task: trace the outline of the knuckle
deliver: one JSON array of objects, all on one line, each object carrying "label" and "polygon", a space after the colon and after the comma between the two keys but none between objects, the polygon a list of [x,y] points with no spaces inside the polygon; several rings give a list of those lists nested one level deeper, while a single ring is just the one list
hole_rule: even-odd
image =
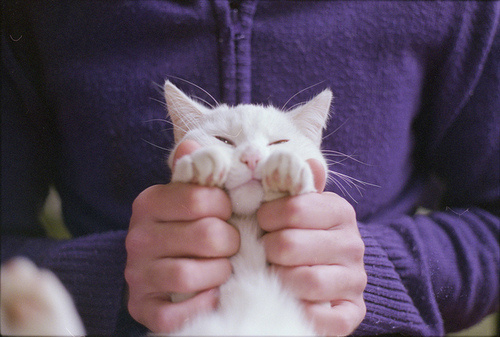
[{"label": "knuckle", "polygon": [[140,283],[141,278],[139,273],[138,270],[127,265],[125,268],[124,273],[124,277],[126,281],[129,286],[129,292],[134,292],[135,290],[135,285]]},{"label": "knuckle", "polygon": [[350,334],[355,327],[353,326],[352,322],[352,318],[345,314],[340,316],[337,322],[337,326],[338,334],[342,336],[345,336]]},{"label": "knuckle", "polygon": [[310,206],[308,202],[308,195],[306,194],[288,198],[287,202],[285,203],[283,211],[280,215],[284,217],[288,227],[293,228],[300,228],[302,224],[303,220],[309,213]]},{"label": "knuckle", "polygon": [[159,307],[156,311],[155,309],[152,316],[151,326],[151,330],[154,332],[165,332],[169,333],[180,323],[176,321],[176,316],[171,314],[168,310],[160,310]]},{"label": "knuckle", "polygon": [[361,323],[365,316],[366,316],[367,310],[366,304],[362,296],[361,295],[360,302],[357,307],[358,307],[358,324]]},{"label": "knuckle", "polygon": [[365,290],[367,283],[367,275],[364,269],[363,267],[363,269],[359,269],[352,273],[352,277],[349,279],[351,280],[349,284],[349,294],[348,298],[355,299],[357,300],[360,296],[362,298],[364,290]]},{"label": "knuckle", "polygon": [[352,259],[354,261],[357,263],[362,263],[363,261],[364,256],[365,248],[364,242],[360,236],[356,235],[357,236],[354,236],[349,240],[348,241],[346,249],[349,255]]},{"label": "knuckle", "polygon": [[293,198],[289,198],[285,206],[284,212],[283,213],[288,215],[291,219],[295,218],[299,215],[303,213],[307,208],[307,206],[305,202],[304,203],[304,198],[298,197],[291,197]]},{"label": "knuckle", "polygon": [[144,325],[141,308],[136,301],[131,298],[130,298],[128,302],[127,306],[130,316],[140,323],[143,323]]},{"label": "knuckle", "polygon": [[210,218],[206,218],[201,221],[199,230],[198,234],[204,242],[210,243],[214,246],[217,246],[218,241],[223,237],[225,233],[225,229],[222,223]]},{"label": "knuckle", "polygon": [[196,232],[201,241],[201,248],[203,255],[211,257],[220,257],[234,253],[236,253],[238,247],[235,245],[236,241],[232,234],[235,230],[227,223],[213,219],[207,219],[202,220],[200,223],[200,229]]},{"label": "knuckle", "polygon": [[[219,191],[215,188],[210,188],[195,186],[187,191],[186,200],[187,204],[190,205],[190,212],[194,218],[201,218],[209,216],[213,214],[218,205],[215,203],[220,201],[220,197],[218,194]],[[227,216],[229,219],[230,213],[230,209]]]},{"label": "knuckle", "polygon": [[323,296],[322,296],[325,292],[325,283],[323,278],[319,272],[314,268],[305,268],[303,275],[303,281],[306,286],[304,287],[305,291],[305,296],[310,300],[321,300]]},{"label": "knuckle", "polygon": [[354,302],[345,302],[346,306],[344,308],[339,314],[337,322],[337,328],[340,335],[347,335],[351,334],[362,321],[366,314],[366,305],[362,299],[360,303]]},{"label": "knuckle", "polygon": [[193,273],[195,271],[192,265],[188,259],[173,259],[170,272],[170,287],[173,292],[191,292],[196,290],[193,281]]},{"label": "knuckle", "polygon": [[284,265],[288,265],[292,264],[296,250],[297,250],[298,242],[297,238],[295,234],[292,230],[282,230],[277,234],[277,238],[275,248],[275,259],[278,260],[274,262]]},{"label": "knuckle", "polygon": [[150,240],[149,239],[148,235],[141,230],[136,227],[129,230],[125,239],[125,246],[126,250],[129,255],[133,255],[142,251],[144,247],[147,247]]},{"label": "knuckle", "polygon": [[357,292],[362,295],[367,285],[367,281],[368,279],[367,274],[364,268],[359,272],[359,280],[357,283]]},{"label": "knuckle", "polygon": [[338,197],[337,204],[338,202],[337,207],[339,208],[339,212],[344,215],[344,216],[349,223],[356,223],[356,213],[354,207],[345,199],[339,196],[336,197]]},{"label": "knuckle", "polygon": [[134,200],[132,204],[132,214],[142,214],[145,212],[149,209],[150,201],[153,195],[157,193],[160,186],[158,185],[154,185],[147,188],[140,193]]}]

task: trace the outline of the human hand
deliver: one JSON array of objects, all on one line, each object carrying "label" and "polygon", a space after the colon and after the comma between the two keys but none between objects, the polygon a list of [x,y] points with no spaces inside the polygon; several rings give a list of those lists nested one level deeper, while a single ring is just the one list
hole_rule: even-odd
[{"label": "human hand", "polygon": [[[324,335],[348,335],[360,324],[366,314],[366,307],[363,298],[363,292],[367,282],[367,276],[363,264],[364,246],[357,225],[355,211],[347,201],[334,193],[312,193],[277,199],[263,204],[257,213],[259,225],[267,232],[262,238],[268,260],[285,285],[289,287],[303,303],[306,314],[312,321],[317,332]],[[323,167],[316,160],[309,160],[314,177],[317,191],[323,191],[326,177]]]},{"label": "human hand", "polygon": [[[214,309],[218,302],[218,287],[227,281],[232,271],[228,257],[235,254],[239,248],[239,235],[236,229],[226,222],[231,214],[231,205],[228,197],[221,189],[204,187],[192,184],[172,183],[165,185],[155,185],[143,191],[136,199],[133,204],[129,230],[126,240],[127,260],[125,276],[129,289],[128,309],[133,318],[154,332],[172,332],[181,326],[186,320],[200,312]],[[199,145],[189,140],[179,145],[174,158],[179,158],[197,149]],[[173,303],[169,294],[173,293],[197,293],[194,297],[178,303]]]}]

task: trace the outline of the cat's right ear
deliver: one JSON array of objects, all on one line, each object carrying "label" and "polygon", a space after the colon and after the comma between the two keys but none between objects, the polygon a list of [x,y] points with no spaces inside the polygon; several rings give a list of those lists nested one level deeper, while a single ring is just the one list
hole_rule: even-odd
[{"label": "cat's right ear", "polygon": [[182,140],[185,134],[196,125],[201,117],[207,112],[207,108],[189,97],[168,80],[165,81],[164,88],[164,94],[167,106],[168,114],[174,126],[174,138],[176,143]]},{"label": "cat's right ear", "polygon": [[332,93],[329,89],[325,89],[311,100],[289,112],[293,120],[302,132],[316,144],[319,146],[322,139],[322,132],[326,125],[327,120],[329,116],[330,107],[333,97]]}]

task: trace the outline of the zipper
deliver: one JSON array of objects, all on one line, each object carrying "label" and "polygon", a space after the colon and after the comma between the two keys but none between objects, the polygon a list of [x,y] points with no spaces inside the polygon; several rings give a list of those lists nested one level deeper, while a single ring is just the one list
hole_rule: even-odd
[{"label": "zipper", "polygon": [[255,11],[257,1],[253,0],[242,1],[234,0],[226,1],[214,0],[213,3],[215,16],[219,30],[219,50],[220,68],[221,96],[224,102],[232,105],[251,102],[251,34],[253,23],[253,18]]}]

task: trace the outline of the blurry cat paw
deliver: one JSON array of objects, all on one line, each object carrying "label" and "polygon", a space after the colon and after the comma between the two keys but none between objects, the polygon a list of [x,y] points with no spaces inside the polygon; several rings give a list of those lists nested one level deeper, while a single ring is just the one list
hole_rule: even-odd
[{"label": "blurry cat paw", "polygon": [[270,155],[263,167],[262,178],[262,183],[264,188],[266,201],[272,200],[285,195],[295,195],[312,192],[316,191],[314,184],[314,180],[311,169],[307,163],[297,155],[291,152],[280,151]]},{"label": "blurry cat paw", "polygon": [[1,320],[1,335],[81,335],[85,333],[82,322],[78,316],[71,299],[61,282],[50,271],[37,268],[32,262],[25,258],[17,258],[2,266],[1,277],[1,310],[0,314]]},{"label": "blurry cat paw", "polygon": [[194,183],[206,186],[213,186],[222,187],[226,181],[230,166],[230,158],[220,149],[216,147],[206,147],[197,150],[190,154],[182,157],[176,162],[174,172],[172,178],[172,182]]}]

